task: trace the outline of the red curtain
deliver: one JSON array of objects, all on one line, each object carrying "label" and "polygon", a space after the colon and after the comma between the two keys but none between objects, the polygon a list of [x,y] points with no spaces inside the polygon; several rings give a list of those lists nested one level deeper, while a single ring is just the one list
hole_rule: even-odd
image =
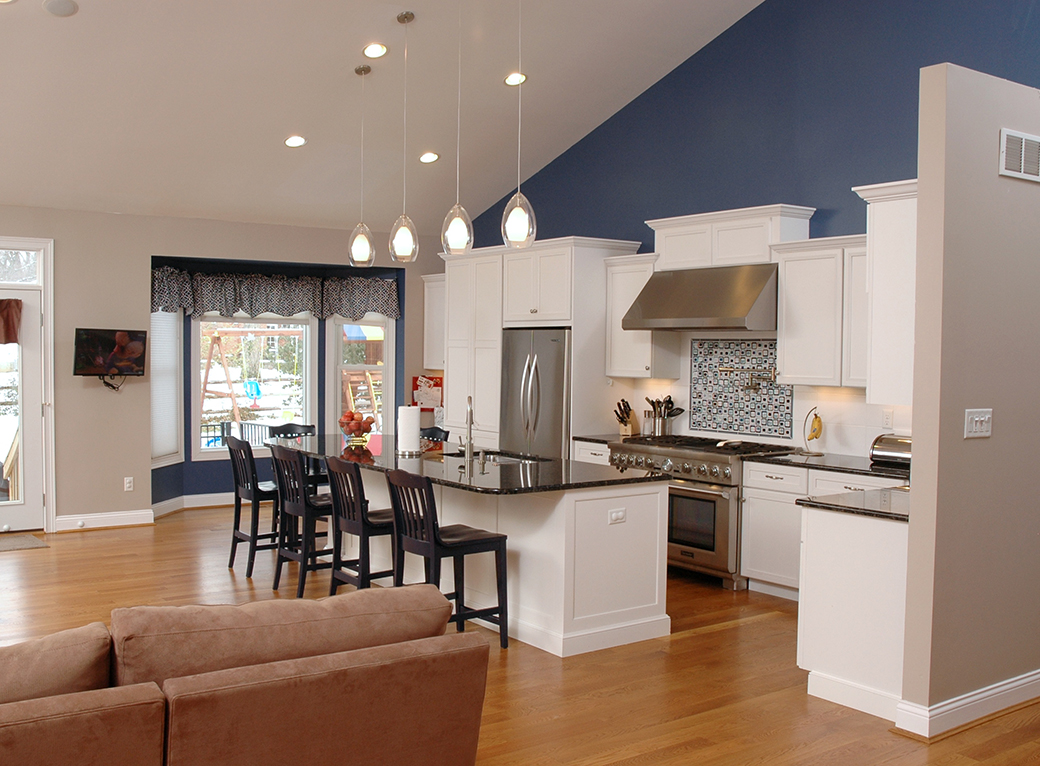
[{"label": "red curtain", "polygon": [[0,301],[0,344],[18,343],[18,335],[22,310],[22,301],[18,299],[6,299]]}]

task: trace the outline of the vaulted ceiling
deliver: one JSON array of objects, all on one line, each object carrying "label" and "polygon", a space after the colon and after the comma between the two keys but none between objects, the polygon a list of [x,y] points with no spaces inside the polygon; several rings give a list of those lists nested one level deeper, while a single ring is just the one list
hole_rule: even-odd
[{"label": "vaulted ceiling", "polygon": [[[11,0],[0,5],[0,204],[351,229],[361,216],[361,118],[364,111],[364,219],[373,231],[387,232],[406,200],[402,160],[407,160],[406,207],[422,235],[436,235],[455,197],[457,95],[461,5],[461,105],[460,200],[474,217],[516,187],[518,89],[505,86],[502,79],[518,67],[518,0],[417,0],[403,4],[353,0],[78,0],[78,12],[62,19],[46,11],[41,0]],[[539,170],[758,4],[755,0],[522,0],[522,66],[529,79],[522,89],[522,177]],[[361,48],[377,39],[389,47],[386,57],[368,61]],[[404,139],[405,35],[407,39],[407,152]],[[304,135],[309,143],[295,150],[282,143],[291,134]],[[429,149],[441,154],[438,163],[420,165],[418,156]],[[362,111],[362,81],[353,68],[369,62]],[[406,29],[395,17],[408,9],[416,16]]]}]

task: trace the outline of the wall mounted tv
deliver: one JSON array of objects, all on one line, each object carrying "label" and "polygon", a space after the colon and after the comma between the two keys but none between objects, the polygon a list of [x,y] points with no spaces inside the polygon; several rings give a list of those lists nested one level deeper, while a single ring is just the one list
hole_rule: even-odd
[{"label": "wall mounted tv", "polygon": [[143,376],[145,372],[146,346],[147,330],[122,330],[88,329],[76,328],[75,333],[75,357],[73,374],[77,376]]}]

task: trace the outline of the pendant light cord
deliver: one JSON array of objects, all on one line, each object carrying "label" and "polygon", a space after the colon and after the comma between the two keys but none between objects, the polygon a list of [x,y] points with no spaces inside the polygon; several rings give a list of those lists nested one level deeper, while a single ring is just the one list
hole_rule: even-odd
[{"label": "pendant light cord", "polygon": [[[522,97],[523,79],[517,86],[518,90],[518,130],[517,153],[517,193],[520,194],[521,168],[521,138],[522,116]],[[523,78],[522,57],[522,0],[518,0],[518,70]]]},{"label": "pendant light cord", "polygon": [[404,97],[403,120],[403,190],[402,215],[406,215],[407,175],[407,103],[408,81],[408,25],[406,22],[405,27],[404,56]]},{"label": "pendant light cord", "polygon": [[460,147],[461,121],[461,71],[462,29],[461,21],[462,17],[462,4],[460,0],[458,7],[458,78],[457,101],[457,134],[456,157],[456,205],[459,205]]},{"label": "pendant light cord", "polygon": [[361,75],[362,84],[361,115],[361,212],[361,221],[364,222],[364,205],[365,187],[364,183],[365,173],[364,139],[365,131],[365,73]]}]

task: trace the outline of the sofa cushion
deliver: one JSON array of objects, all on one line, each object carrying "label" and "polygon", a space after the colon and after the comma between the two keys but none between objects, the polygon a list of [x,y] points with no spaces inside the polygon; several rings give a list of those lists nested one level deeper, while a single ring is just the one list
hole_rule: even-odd
[{"label": "sofa cushion", "polygon": [[166,703],[164,695],[156,684],[141,684],[126,687],[106,688],[9,703],[0,706],[0,763],[7,765],[30,764],[34,766],[136,766],[163,766]]},{"label": "sofa cushion", "polygon": [[0,703],[5,703],[109,687],[110,669],[111,637],[104,623],[96,622],[82,627],[63,631],[44,637],[0,648]]},{"label": "sofa cushion", "polygon": [[269,600],[238,605],[202,605],[171,607],[146,606],[116,609],[111,614],[115,684],[122,685],[153,681],[161,685],[166,679],[224,669],[338,652],[444,634],[452,606],[434,585],[415,585],[398,588],[365,589],[316,600]]}]

